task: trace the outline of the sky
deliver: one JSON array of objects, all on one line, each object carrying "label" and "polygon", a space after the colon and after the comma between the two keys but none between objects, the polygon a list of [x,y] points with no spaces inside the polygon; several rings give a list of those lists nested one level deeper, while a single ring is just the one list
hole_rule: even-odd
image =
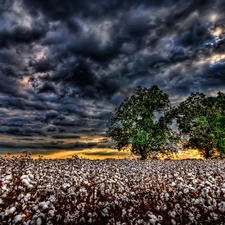
[{"label": "sky", "polygon": [[130,0],[84,0],[80,1],[68,0],[0,0],[0,154],[12,153],[18,154],[25,150],[33,154],[52,155],[61,157],[70,156],[75,153],[88,158],[115,157],[126,157],[128,153],[122,152],[118,153],[114,148],[114,143],[104,136],[115,108],[120,105],[124,98],[130,96],[138,85],[149,88],[153,85],[158,85],[164,92],[168,93],[173,104],[183,101],[192,92],[202,92],[208,95],[214,95],[219,91],[225,92],[225,0]]}]

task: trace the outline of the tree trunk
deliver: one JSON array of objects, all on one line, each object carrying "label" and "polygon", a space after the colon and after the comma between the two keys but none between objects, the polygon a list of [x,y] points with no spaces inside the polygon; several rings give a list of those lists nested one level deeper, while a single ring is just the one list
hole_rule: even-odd
[{"label": "tree trunk", "polygon": [[211,149],[207,148],[205,150],[205,158],[207,159],[211,158],[210,150]]},{"label": "tree trunk", "polygon": [[141,161],[142,160],[148,159],[147,158],[147,152],[145,147],[144,147],[140,148]]}]

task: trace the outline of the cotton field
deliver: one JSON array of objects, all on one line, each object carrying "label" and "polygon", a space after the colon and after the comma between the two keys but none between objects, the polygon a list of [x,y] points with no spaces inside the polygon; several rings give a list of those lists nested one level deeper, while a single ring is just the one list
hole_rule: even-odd
[{"label": "cotton field", "polygon": [[225,224],[225,162],[220,160],[194,160],[170,161],[148,160],[144,161],[136,160],[86,160],[76,159],[60,160],[32,159],[28,157],[12,158],[1,158],[0,159],[0,224],[33,224],[37,225],[46,224],[147,224],[157,225],[162,224]]}]

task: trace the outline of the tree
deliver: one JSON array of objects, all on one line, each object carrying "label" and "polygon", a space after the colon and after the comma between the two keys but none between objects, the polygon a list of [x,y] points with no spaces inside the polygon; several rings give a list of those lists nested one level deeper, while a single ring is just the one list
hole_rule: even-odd
[{"label": "tree", "polygon": [[166,116],[167,120],[171,120],[175,119],[178,125],[178,129],[185,135],[189,137],[186,143],[184,143],[184,147],[198,148],[205,158],[210,158],[214,154],[213,150],[216,148],[218,151],[223,152],[224,150],[224,136],[223,134],[224,124],[222,119],[225,111],[225,98],[223,93],[219,92],[217,97],[207,97],[201,93],[192,94],[183,102],[173,108]]},{"label": "tree", "polygon": [[214,131],[207,117],[203,116],[201,116],[194,120],[191,126],[190,131],[190,137],[188,142],[185,146],[199,149],[202,154],[205,158],[209,158],[212,157],[213,153],[213,150],[215,146],[215,140]]},{"label": "tree", "polygon": [[117,144],[116,146],[119,151],[125,149],[130,148],[133,153],[141,155],[141,159],[146,159],[149,154],[159,151],[165,143],[167,139],[166,132],[168,131],[168,127],[165,120],[163,116],[164,112],[168,110],[170,106],[170,102],[168,94],[164,93],[158,88],[159,87],[155,85],[150,88],[143,88],[140,86],[137,87],[134,94],[124,100],[119,107],[115,109],[114,117],[110,121],[110,126],[108,131],[107,136],[112,138]]},{"label": "tree", "polygon": [[224,158],[225,152],[225,116],[218,115],[220,116],[216,116],[214,120],[212,125],[215,133],[215,146],[219,152],[220,154],[220,158]]}]

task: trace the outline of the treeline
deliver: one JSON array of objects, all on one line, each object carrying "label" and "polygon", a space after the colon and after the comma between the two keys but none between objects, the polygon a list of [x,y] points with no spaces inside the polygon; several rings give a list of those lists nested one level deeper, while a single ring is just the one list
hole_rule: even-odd
[{"label": "treeline", "polygon": [[216,96],[207,96],[202,93],[193,93],[184,101],[177,105],[172,106],[168,94],[164,93],[156,84],[149,89],[144,87],[138,86],[135,90],[134,94],[124,100],[115,110],[114,115],[110,121],[110,126],[107,132],[107,136],[112,138],[115,142],[118,150],[130,149],[132,153],[140,155],[143,160],[148,157],[159,153],[166,154],[169,152],[175,152],[180,149],[197,148],[205,158],[210,158],[214,157],[216,152],[222,159],[225,155],[225,94],[219,91]]}]

